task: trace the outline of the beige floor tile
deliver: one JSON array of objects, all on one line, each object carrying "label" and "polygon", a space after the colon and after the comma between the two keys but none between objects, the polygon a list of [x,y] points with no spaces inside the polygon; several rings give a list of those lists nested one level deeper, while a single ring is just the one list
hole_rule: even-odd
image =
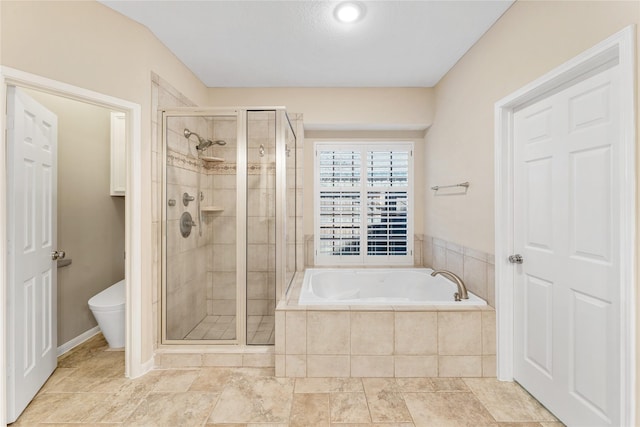
[{"label": "beige floor tile", "polygon": [[431,378],[396,378],[397,383],[400,391],[405,392],[433,392],[437,390]]},{"label": "beige floor tile", "polygon": [[437,392],[441,391],[448,392],[452,392],[457,391],[466,392],[470,391],[466,384],[462,378],[432,378],[431,380]]},{"label": "beige floor tile", "polygon": [[187,392],[193,383],[199,375],[199,370],[193,370],[167,370],[158,374],[158,380],[152,390],[154,392]]},{"label": "beige floor tile", "polygon": [[148,395],[147,393],[143,394],[129,393],[123,393],[121,394],[112,394],[99,405],[94,407],[84,421],[99,423],[107,422],[111,423],[116,422],[125,422],[144,400]]},{"label": "beige floor tile", "polygon": [[292,403],[294,384],[295,380],[286,378],[264,377],[254,377],[240,376],[233,379],[223,392],[208,421],[210,423],[288,423]]},{"label": "beige floor tile", "polygon": [[92,356],[108,349],[108,346],[102,334],[98,334],[83,343],[79,346],[62,355],[58,360],[58,367],[65,368],[71,368],[76,367],[80,364],[85,362]]},{"label": "beige floor tile", "polygon": [[95,409],[99,406],[106,400],[113,399],[114,395],[103,393],[46,393],[35,398],[19,418],[21,425],[33,425],[44,422],[60,423],[86,422]]},{"label": "beige floor tile", "polygon": [[79,361],[76,366],[78,369],[76,373],[77,374],[85,375],[87,377],[99,378],[114,377],[123,377],[125,368],[124,353],[122,352],[112,352],[103,351],[103,352],[94,354],[89,358],[84,361]]},{"label": "beige floor tile", "polygon": [[318,427],[330,427],[330,398],[328,393],[317,394],[307,393],[299,393],[294,395],[289,424],[292,427],[307,427],[311,426]]},{"label": "beige floor tile", "polygon": [[332,424],[332,427],[365,427],[363,426],[370,427],[412,427],[416,426],[411,422],[406,423],[336,423]]},{"label": "beige floor tile", "polygon": [[509,422],[505,423],[500,422],[495,424],[498,427],[541,427],[543,426],[539,423],[535,422],[513,423]]},{"label": "beige floor tile", "polygon": [[373,422],[411,422],[412,420],[401,393],[400,388],[395,379],[373,378],[364,378],[363,381],[371,418]]},{"label": "beige floor tile", "polygon": [[371,420],[366,398],[364,393],[331,393],[330,399],[331,401],[331,423],[370,423]]},{"label": "beige floor tile", "polygon": [[410,412],[416,426],[436,426],[440,427],[459,426],[487,426],[495,424],[495,420],[493,418],[476,397],[471,393],[449,392],[433,393],[404,393],[405,402]]},{"label": "beige floor tile", "polygon": [[498,422],[526,422],[557,421],[555,417],[549,412],[529,394],[516,383],[499,381],[494,378],[474,379],[464,379],[467,385],[478,398]]},{"label": "beige floor tile", "polygon": [[361,427],[365,426],[370,427],[413,427],[416,425],[412,423],[371,423],[363,424],[341,423],[337,424],[330,424],[336,427]]},{"label": "beige floor tile", "polygon": [[[45,427],[115,427],[119,427],[124,425],[121,423],[39,423],[37,424],[30,424],[30,427],[40,426]],[[12,424],[11,427],[19,427],[15,424]]]},{"label": "beige floor tile", "polygon": [[199,370],[198,375],[190,386],[189,391],[202,391],[223,393],[222,392],[226,386],[227,386],[234,376],[234,370],[229,368],[203,368]]},{"label": "beige floor tile", "polygon": [[76,368],[56,368],[56,369],[43,386],[38,393],[39,394],[45,393],[52,390],[58,383],[73,373],[76,372]]},{"label": "beige floor tile", "polygon": [[319,393],[342,392],[362,392],[364,391],[361,378],[297,378],[295,386],[295,393]]},{"label": "beige floor tile", "polygon": [[536,400],[515,383],[502,383],[492,379],[472,378],[274,378],[274,368],[229,368],[217,367],[155,370],[135,380],[124,378],[124,353],[108,351],[103,338],[99,335],[60,358],[59,367],[13,427],[54,426],[93,426],[100,427],[116,425],[190,426],[215,425],[221,427],[339,426],[344,427],[366,426],[391,427],[467,425],[501,427],[563,427]]},{"label": "beige floor tile", "polygon": [[124,423],[127,426],[164,426],[168,427],[181,426],[196,426],[203,425],[219,397],[219,394],[213,393],[189,392],[183,392],[181,393],[151,393],[140,403],[135,411]]}]

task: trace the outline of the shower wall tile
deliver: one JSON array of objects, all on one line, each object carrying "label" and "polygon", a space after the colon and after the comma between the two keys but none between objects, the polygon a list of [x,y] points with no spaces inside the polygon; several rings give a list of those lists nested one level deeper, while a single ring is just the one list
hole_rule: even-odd
[{"label": "shower wall tile", "polygon": [[260,315],[264,315],[269,313],[268,306],[269,300],[253,299],[251,300],[247,300],[247,314],[250,316]]},{"label": "shower wall tile", "polygon": [[268,261],[269,253],[268,255],[269,245],[259,244],[247,244],[247,270],[254,272],[262,271],[264,272],[269,270],[268,265]]},{"label": "shower wall tile", "polygon": [[231,245],[223,244],[217,244],[213,246],[213,260],[212,265],[213,271],[228,272],[236,272],[236,245],[230,244]]},{"label": "shower wall tile", "polygon": [[250,244],[265,244],[269,243],[269,228],[270,222],[268,217],[263,216],[261,217],[247,217],[247,242]]},{"label": "shower wall tile", "polygon": [[236,241],[236,218],[229,216],[219,216],[216,214],[204,214],[205,222],[210,224],[212,228],[212,244],[220,244],[235,245]]},{"label": "shower wall tile", "polygon": [[215,315],[228,316],[236,316],[236,300],[234,299],[232,300],[212,300],[212,311]]}]

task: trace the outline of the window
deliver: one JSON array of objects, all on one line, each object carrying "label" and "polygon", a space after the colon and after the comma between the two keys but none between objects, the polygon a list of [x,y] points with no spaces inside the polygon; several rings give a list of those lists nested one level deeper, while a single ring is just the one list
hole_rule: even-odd
[{"label": "window", "polygon": [[352,144],[316,143],[315,173],[316,193],[315,235],[316,265],[353,264],[413,264],[413,211],[412,188],[413,143],[358,143]]}]

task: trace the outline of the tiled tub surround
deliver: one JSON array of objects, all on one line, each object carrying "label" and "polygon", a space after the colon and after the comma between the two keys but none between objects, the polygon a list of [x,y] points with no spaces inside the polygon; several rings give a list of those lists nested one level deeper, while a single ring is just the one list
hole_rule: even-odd
[{"label": "tiled tub surround", "polygon": [[460,276],[464,281],[468,290],[486,300],[490,306],[495,307],[495,280],[494,255],[486,253],[462,246],[458,244],[429,236],[424,236],[423,242],[423,262],[425,267],[450,270]]},{"label": "tiled tub surround", "polygon": [[[437,269],[444,269],[452,271],[461,277],[470,291],[484,299],[490,306],[495,307],[495,292],[494,255],[479,251],[451,242],[425,235],[415,234],[414,239],[414,267],[422,266]],[[314,267],[314,235],[306,235],[304,239],[305,267]]]},{"label": "tiled tub surround", "polygon": [[276,375],[284,377],[492,377],[496,376],[495,310],[489,306],[452,308],[432,306],[300,306],[298,300],[303,274],[297,273],[287,299],[280,302],[276,310]]}]

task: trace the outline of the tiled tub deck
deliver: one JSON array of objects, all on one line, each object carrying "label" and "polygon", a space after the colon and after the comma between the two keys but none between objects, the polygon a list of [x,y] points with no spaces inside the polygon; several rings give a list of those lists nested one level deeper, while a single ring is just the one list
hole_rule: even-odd
[{"label": "tiled tub deck", "polygon": [[304,274],[299,272],[296,276],[286,299],[280,302],[276,310],[275,368],[276,376],[287,377],[496,377],[495,310],[489,306],[456,308],[429,306],[299,306],[298,299]]}]

